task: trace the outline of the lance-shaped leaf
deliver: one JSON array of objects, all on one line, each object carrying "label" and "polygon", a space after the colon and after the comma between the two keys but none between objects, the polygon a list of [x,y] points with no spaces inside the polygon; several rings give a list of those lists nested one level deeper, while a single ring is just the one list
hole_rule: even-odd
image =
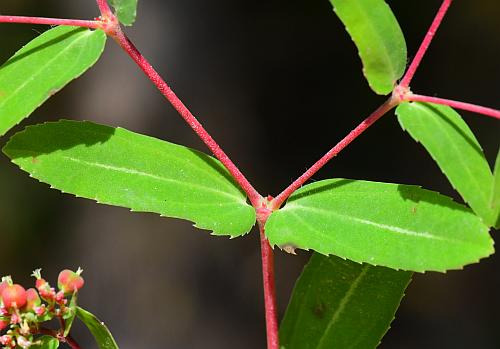
[{"label": "lance-shaped leaf", "polygon": [[33,177],[57,189],[106,204],[128,207],[134,211],[155,212],[165,216],[187,219],[195,222],[197,227],[211,230],[217,235],[237,236],[249,232],[255,221],[255,210],[246,203],[246,197],[219,162],[211,157],[191,149],[125,130],[96,124],[88,122],[60,121],[29,127],[13,136],[3,150],[14,162]]},{"label": "lance-shaped leaf", "polygon": [[411,277],[411,272],[396,271],[391,269],[352,262],[332,256],[328,257],[314,253],[298,280],[285,315],[280,327],[280,343],[283,349],[321,349],[340,348],[363,349],[376,348],[389,328]]},{"label": "lance-shaped leaf", "polygon": [[494,172],[494,177],[492,193],[491,200],[491,204],[494,214],[494,218],[496,217],[495,229],[500,229],[500,148],[496,160]]},{"label": "lance-shaped leaf", "polygon": [[379,94],[385,95],[390,93],[393,89],[397,80],[403,75],[405,69],[407,57],[407,50],[404,37],[396,18],[384,0],[330,0],[337,15],[343,23],[358,49],[363,66],[363,72],[372,90]]},{"label": "lance-shaped leaf", "polygon": [[266,225],[266,234],[271,244],[291,248],[311,249],[324,254],[332,254],[358,262],[365,262],[397,269],[416,271],[444,271],[450,269],[458,269],[493,253],[493,242],[488,233],[488,228],[467,208],[442,195],[413,186],[342,179],[332,179],[317,182],[304,187],[291,196],[285,207],[271,214]]},{"label": "lance-shaped leaf", "polygon": [[65,320],[63,336],[66,337],[68,336],[71,330],[74,320],[76,316],[77,308],[78,293],[74,292],[71,298],[69,305],[66,309],[67,310],[63,318]]},{"label": "lance-shaped leaf", "polygon": [[491,190],[493,183],[493,175],[480,145],[472,132],[458,113],[448,106],[422,103],[401,103],[396,111],[401,127],[409,133],[416,141],[421,143],[437,163],[450,182],[477,215],[479,215],[488,226],[493,226],[496,220],[491,204]]},{"label": "lance-shaped leaf", "polygon": [[88,29],[74,27],[60,26],[47,31],[30,42],[20,50],[0,68],[0,137],[30,114],[50,97],[71,81],[81,75],[97,61],[103,51],[107,37],[104,32],[100,30],[92,31]]},{"label": "lance-shaped leaf", "polygon": [[104,323],[99,320],[96,316],[85,310],[77,306],[77,311],[76,315],[87,327],[92,334],[98,345],[99,349],[118,349],[118,346],[111,333]]},{"label": "lance-shaped leaf", "polygon": [[111,0],[110,3],[115,8],[117,17],[122,24],[127,26],[131,26],[135,22],[137,9],[137,4],[138,0]]}]

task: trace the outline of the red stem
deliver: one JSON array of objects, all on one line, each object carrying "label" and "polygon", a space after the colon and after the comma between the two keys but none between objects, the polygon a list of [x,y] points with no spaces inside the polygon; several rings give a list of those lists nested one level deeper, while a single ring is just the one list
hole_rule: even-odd
[{"label": "red stem", "polygon": [[259,224],[260,234],[263,281],[266,325],[267,339],[267,349],[279,349],[278,321],[277,314],[276,296],[275,289],[274,262],[274,258],[273,251],[265,235],[265,224]]},{"label": "red stem", "polygon": [[451,4],[452,0],[444,0],[437,13],[431,25],[414,58],[404,76],[401,81],[399,86],[403,88],[407,88],[409,86],[412,79],[421,62],[441,23]]},{"label": "red stem", "polygon": [[0,23],[21,23],[32,24],[55,25],[60,25],[73,26],[84,27],[94,29],[100,28],[101,24],[99,21],[87,20],[65,19],[51,18],[36,17],[14,16],[0,16]]},{"label": "red stem", "polygon": [[50,329],[44,328],[40,328],[37,330],[37,334],[41,334],[51,336],[57,339],[61,342],[68,344],[72,349],[81,349],[81,346],[70,336],[65,337],[58,331]]},{"label": "red stem", "polygon": [[81,349],[80,345],[70,336],[69,336],[65,338],[65,342],[73,349]]},{"label": "red stem", "polygon": [[212,152],[215,156],[228,170],[237,182],[246,193],[254,207],[259,207],[262,200],[261,196],[250,183],[237,167],[215,141],[196,118],[177,96],[168,85],[122,31],[118,26],[114,32],[110,34],[123,49],[135,62],[158,89],[178,112],[181,116]]},{"label": "red stem", "polygon": [[490,108],[468,103],[451,100],[434,97],[409,93],[404,98],[405,101],[424,102],[446,105],[455,108],[468,111],[485,115],[490,116],[497,119],[500,119],[500,111]]},{"label": "red stem", "polygon": [[107,1],[108,0],[96,0],[98,6],[101,13],[101,16],[105,18],[113,17],[113,14],[111,10]]},{"label": "red stem", "polygon": [[298,189],[318,171],[334,157],[338,154],[355,139],[391,109],[399,103],[399,98],[391,97],[363,121],[344,138],[312,166],[302,175],[281,193],[272,201],[272,209],[275,210],[279,208],[290,195]]}]

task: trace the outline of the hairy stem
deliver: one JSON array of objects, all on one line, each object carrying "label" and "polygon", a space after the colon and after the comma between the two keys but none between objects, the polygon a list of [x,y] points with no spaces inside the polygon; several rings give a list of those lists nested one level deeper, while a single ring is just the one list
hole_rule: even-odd
[{"label": "hairy stem", "polygon": [[337,155],[347,146],[390,110],[399,103],[399,98],[391,97],[355,128],[349,134],[330,150],[295,181],[275,198],[272,202],[272,209],[274,210],[279,208],[290,195],[298,189],[318,171],[334,157]]},{"label": "hairy stem", "polygon": [[0,23],[20,23],[31,24],[54,25],[60,25],[73,26],[84,27],[94,29],[100,28],[102,24],[98,21],[88,20],[66,19],[50,18],[36,17],[14,16],[0,16]]},{"label": "hairy stem", "polygon": [[96,0],[98,6],[101,13],[101,16],[105,18],[112,17],[113,15],[113,14],[110,8],[107,0]]},{"label": "hairy stem", "polygon": [[485,115],[490,116],[497,119],[500,119],[500,110],[496,110],[491,108],[480,106],[473,104],[457,101],[428,96],[409,93],[404,98],[405,101],[426,102],[445,105],[455,108],[468,111]]},{"label": "hairy stem", "polygon": [[451,4],[452,0],[444,0],[437,13],[429,29],[416,54],[404,76],[401,81],[399,86],[406,88],[410,85],[412,79],[422,60],[440,25]]},{"label": "hairy stem", "polygon": [[267,349],[279,349],[278,321],[275,288],[274,263],[274,258],[273,251],[265,235],[265,223],[259,224],[260,234],[261,252],[263,279],[264,300],[265,306],[266,329],[267,335]]},{"label": "hairy stem", "polygon": [[224,165],[248,196],[253,206],[257,207],[260,205],[262,197],[254,188],[237,167],[215,141],[196,118],[178,97],[168,85],[122,31],[118,26],[115,32],[111,34],[112,36],[122,48],[135,62],[177,111],[199,137],[207,146],[219,161]]}]

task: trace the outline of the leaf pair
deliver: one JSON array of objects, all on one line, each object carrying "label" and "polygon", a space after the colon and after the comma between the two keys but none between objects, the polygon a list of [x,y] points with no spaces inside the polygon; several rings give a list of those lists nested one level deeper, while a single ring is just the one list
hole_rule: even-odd
[{"label": "leaf pair", "polygon": [[[3,150],[15,163],[34,177],[60,190],[103,203],[126,207],[136,211],[155,212],[165,216],[187,219],[195,222],[197,227],[211,230],[218,235],[239,236],[249,231],[255,222],[255,211],[247,202],[244,194],[217,160],[191,149],[127,131],[86,122],[62,121],[29,127],[14,136]],[[333,254],[356,261],[400,269],[417,271],[458,269],[493,253],[493,245],[486,226],[468,209],[439,194],[414,186],[341,179],[332,179],[305,186],[290,197],[285,207],[272,213],[266,225],[266,234],[271,244],[315,250],[324,254]]]}]

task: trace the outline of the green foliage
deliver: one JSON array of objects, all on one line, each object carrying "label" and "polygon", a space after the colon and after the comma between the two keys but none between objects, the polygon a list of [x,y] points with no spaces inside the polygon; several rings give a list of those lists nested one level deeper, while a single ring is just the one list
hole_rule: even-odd
[{"label": "green foliage", "polygon": [[60,190],[103,203],[131,208],[134,211],[155,212],[165,216],[187,219],[195,222],[197,227],[211,230],[218,235],[238,236],[247,233],[255,223],[255,210],[246,203],[246,197],[220,163],[216,160],[204,154],[191,149],[128,131],[121,128],[114,128],[87,122],[61,121],[28,127],[24,131],[14,135],[3,150],[15,163],[34,177]]},{"label": "green foliage", "polygon": [[134,23],[136,19],[137,5],[138,0],[110,0],[111,5],[115,8],[117,16],[119,20],[123,25],[130,26]]},{"label": "green foliage", "polygon": [[335,257],[327,257],[314,253],[297,282],[289,305],[280,327],[280,338],[283,349],[321,349],[340,348],[363,349],[376,348],[382,337],[387,332],[413,273],[392,270],[387,268],[355,263]]},{"label": "green foliage", "polygon": [[77,305],[78,293],[75,292],[72,296],[70,302],[68,306],[68,310],[67,315],[63,317],[65,321],[64,334],[63,332],[64,338],[68,336],[71,330],[74,320],[76,316],[77,309]]},{"label": "green foliage", "polygon": [[494,213],[494,217],[496,217],[496,221],[495,228],[500,229],[500,149],[499,149],[496,160],[494,172],[494,177],[492,193],[491,200],[491,206]]},{"label": "green foliage", "polygon": [[109,330],[105,325],[104,322],[102,322],[95,316],[89,312],[77,306],[77,316],[87,327],[92,334],[98,345],[99,349],[118,349],[118,346],[112,335]]},{"label": "green foliage", "polygon": [[59,348],[59,342],[56,338],[49,336],[43,336],[36,340],[35,342],[40,342],[37,344],[35,344],[30,347],[32,349],[55,349]]},{"label": "green foliage", "polygon": [[11,128],[28,116],[45,101],[71,81],[81,75],[97,61],[103,51],[107,37],[104,32],[100,30],[93,31],[81,28],[61,26],[47,31],[30,42],[20,50],[0,68],[0,136],[4,134]]},{"label": "green foliage", "polygon": [[480,145],[472,132],[459,114],[451,108],[446,106],[422,103],[403,103],[395,110],[400,124],[416,141],[421,143],[434,159],[453,186],[470,206],[476,214],[480,216],[488,226],[493,226],[496,220],[491,205],[491,190],[493,183],[493,175]]},{"label": "green foliage", "polygon": [[363,262],[399,269],[417,271],[442,271],[461,268],[493,253],[493,242],[488,233],[488,228],[467,208],[442,195],[413,186],[342,179],[334,179],[321,181],[305,186],[292,195],[284,208],[271,214],[266,225],[266,234],[271,244],[283,247],[288,246],[305,249],[311,249],[324,254],[332,254],[358,262]]},{"label": "green foliage", "polygon": [[330,0],[337,15],[343,23],[358,49],[359,55],[363,64],[363,72],[372,90],[379,94],[386,95],[392,91],[397,81],[403,74],[406,66],[407,50],[404,37],[396,18],[384,0]]}]

